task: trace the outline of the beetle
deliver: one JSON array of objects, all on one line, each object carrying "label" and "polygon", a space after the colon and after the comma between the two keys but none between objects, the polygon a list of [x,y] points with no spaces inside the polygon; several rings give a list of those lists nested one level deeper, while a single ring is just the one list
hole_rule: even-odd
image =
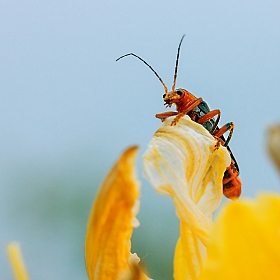
[{"label": "beetle", "polygon": [[[241,194],[241,181],[239,177],[239,167],[229,146],[228,145],[233,133],[234,126],[234,122],[228,122],[220,128],[218,126],[221,114],[220,109],[211,110],[206,102],[200,97],[198,98],[185,89],[181,88],[176,89],[176,83],[180,50],[185,34],[181,39],[178,47],[172,88],[170,92],[169,92],[167,87],[163,81],[157,73],[147,62],[137,55],[133,53],[126,54],[118,58],[117,61],[127,56],[133,56],[137,58],[150,68],[150,69],[157,77],[163,86],[164,88],[163,100],[166,107],[170,107],[174,104],[176,107],[176,111],[166,112],[156,114],[156,117],[164,121],[167,117],[176,116],[170,125],[175,125],[184,115],[188,115],[192,120],[200,124],[209,131],[209,133],[217,139],[219,143],[226,147],[231,157],[231,163],[224,172],[223,181],[223,192],[226,197],[232,199],[238,198]],[[223,136],[228,130],[229,132],[227,139]]]}]

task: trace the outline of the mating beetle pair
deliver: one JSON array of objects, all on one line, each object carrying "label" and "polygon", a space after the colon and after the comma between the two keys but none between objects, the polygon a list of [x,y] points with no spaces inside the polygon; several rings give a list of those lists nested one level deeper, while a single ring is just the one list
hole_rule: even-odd
[{"label": "mating beetle pair", "polygon": [[[164,88],[164,92],[163,99],[167,108],[175,104],[177,112],[165,112],[156,114],[156,117],[162,120],[171,116],[176,116],[170,125],[176,125],[180,118],[187,115],[194,121],[204,126],[222,145],[226,147],[231,157],[231,163],[226,170],[223,177],[223,192],[226,197],[231,199],[238,198],[241,193],[241,181],[239,178],[239,169],[236,161],[228,145],[233,133],[234,125],[232,121],[219,128],[218,125],[221,113],[219,109],[210,110],[206,102],[201,98],[196,97],[188,91],[181,88],[175,90],[176,84],[177,74],[180,50],[185,34],[181,40],[178,47],[175,69],[173,84],[170,92],[163,81],[157,73],[145,60],[133,53],[126,54],[118,58],[117,61],[124,57],[132,55],[139,59],[150,68],[160,81]],[[226,140],[223,135],[228,130],[230,132]]]}]

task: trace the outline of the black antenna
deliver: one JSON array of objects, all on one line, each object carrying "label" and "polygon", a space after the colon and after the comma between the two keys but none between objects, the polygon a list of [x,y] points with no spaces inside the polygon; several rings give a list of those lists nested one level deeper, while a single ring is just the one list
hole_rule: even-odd
[{"label": "black antenna", "polygon": [[168,89],[163,81],[154,69],[144,60],[140,57],[133,53],[130,53],[126,54],[122,56],[115,60],[117,61],[127,56],[130,56],[131,55],[139,59],[140,60],[149,67],[152,71],[157,77],[162,84],[164,88],[164,90],[166,94],[168,93]]},{"label": "black antenna", "polygon": [[177,76],[178,64],[179,60],[180,48],[183,40],[185,36],[186,35],[183,35],[180,41],[178,48],[176,62],[175,68],[174,79],[172,88],[172,92],[176,91],[175,90]]}]

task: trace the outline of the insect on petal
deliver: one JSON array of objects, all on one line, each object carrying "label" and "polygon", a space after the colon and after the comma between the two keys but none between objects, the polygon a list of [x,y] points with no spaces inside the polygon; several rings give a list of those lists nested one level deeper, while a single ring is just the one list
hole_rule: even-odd
[{"label": "insect on petal", "polygon": [[178,241],[175,253],[174,266],[174,279],[194,279],[199,275],[203,260],[206,256],[205,244],[207,243],[210,229],[212,225],[212,213],[220,205],[223,191],[222,180],[226,167],[230,165],[230,156],[226,149],[221,146],[217,147],[217,140],[202,126],[190,120],[189,116],[185,116],[178,122],[176,126],[170,126],[174,117],[167,118],[156,132],[149,144],[148,148],[143,157],[144,173],[155,189],[159,193],[171,196],[174,202],[176,209],[176,213],[180,220],[180,237]]},{"label": "insect on petal", "polygon": [[130,240],[132,233],[134,227],[140,225],[135,216],[138,211],[139,205],[138,201],[139,193],[139,184],[136,180],[135,171],[135,160],[137,149],[135,146],[126,150],[111,170],[102,184],[91,212],[86,236],[85,249],[86,266],[89,279],[148,279],[138,267],[139,258],[134,254],[130,254],[131,245]]}]

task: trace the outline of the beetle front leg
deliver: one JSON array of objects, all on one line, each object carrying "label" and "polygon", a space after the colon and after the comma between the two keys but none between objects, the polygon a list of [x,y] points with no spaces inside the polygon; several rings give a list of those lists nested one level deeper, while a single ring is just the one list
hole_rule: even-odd
[{"label": "beetle front leg", "polygon": [[180,112],[182,113],[177,113],[177,115],[173,120],[171,123],[171,126],[178,124],[177,123],[180,119],[181,118],[186,115],[184,112]]},{"label": "beetle front leg", "polygon": [[162,122],[167,118],[171,116],[179,115],[178,114],[178,112],[174,112],[170,111],[171,112],[165,112],[156,114],[155,117],[161,120]]},{"label": "beetle front leg", "polygon": [[188,107],[183,110],[179,113],[177,115],[173,121],[171,122],[171,126],[176,125],[177,123],[180,119],[181,118],[186,115],[196,107],[202,102],[202,98],[199,98],[195,100],[188,105]]}]

